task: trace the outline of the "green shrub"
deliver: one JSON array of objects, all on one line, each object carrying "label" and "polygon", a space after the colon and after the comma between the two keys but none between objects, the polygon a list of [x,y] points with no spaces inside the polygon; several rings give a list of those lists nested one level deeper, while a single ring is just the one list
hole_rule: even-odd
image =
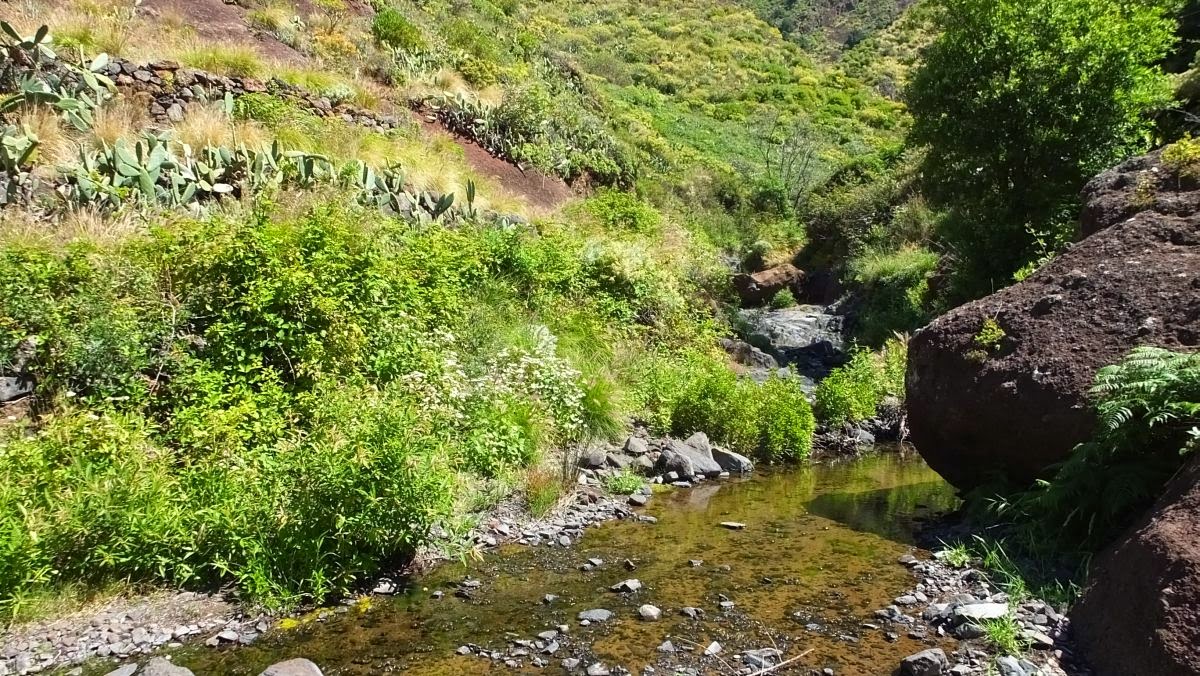
[{"label": "green shrub", "polygon": [[831,426],[839,426],[845,423],[853,423],[868,419],[875,415],[881,392],[880,377],[872,354],[865,350],[857,350],[847,364],[836,369],[818,384],[815,394],[814,407],[817,417],[824,423]]},{"label": "green shrub", "polygon": [[468,82],[481,88],[499,83],[501,71],[499,66],[494,62],[472,57],[468,57],[458,64],[458,70]]},{"label": "green shrub", "polygon": [[644,478],[628,471],[623,471],[608,476],[604,478],[604,486],[608,492],[618,495],[630,495],[641,489],[645,484]]},{"label": "green shrub", "polygon": [[419,28],[405,17],[401,12],[394,8],[388,7],[377,13],[371,22],[371,33],[376,42],[380,45],[410,53],[420,52],[426,50],[426,42]]},{"label": "green shrub", "polygon": [[762,385],[757,393],[759,400],[758,410],[759,428],[758,456],[772,462],[785,460],[794,462],[806,459],[811,452],[815,422],[813,411],[798,380],[790,379],[772,378]]},{"label": "green shrub", "polygon": [[618,232],[653,233],[658,229],[662,217],[653,207],[627,192],[609,189],[599,191],[585,202],[584,207],[588,213],[607,229]]},{"label": "green shrub", "polygon": [[1093,390],[1098,424],[1091,440],[1077,446],[1050,479],[998,499],[994,494],[976,494],[973,502],[986,504],[993,517],[1015,525],[1030,543],[1051,544],[1058,552],[1093,551],[1106,543],[1157,498],[1165,484],[1200,446],[1200,354],[1171,352],[1160,348],[1137,347],[1118,364],[1099,370]]}]

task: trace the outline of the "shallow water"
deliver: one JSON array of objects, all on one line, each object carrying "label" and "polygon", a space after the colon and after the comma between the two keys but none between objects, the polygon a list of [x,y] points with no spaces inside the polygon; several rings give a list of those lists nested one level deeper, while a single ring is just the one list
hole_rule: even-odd
[{"label": "shallow water", "polygon": [[[716,483],[656,495],[646,512],[659,518],[658,524],[614,522],[592,530],[572,549],[510,547],[470,565],[446,565],[415,581],[393,599],[375,599],[370,610],[345,612],[265,636],[253,646],[218,651],[199,647],[177,653],[174,660],[199,674],[256,674],[273,662],[299,655],[314,660],[329,675],[394,673],[419,674],[562,673],[561,658],[573,656],[637,672],[649,665],[669,674],[673,665],[686,664],[707,672],[729,672],[718,659],[658,654],[656,647],[669,637],[678,646],[720,641],[727,661],[739,650],[777,646],[789,657],[811,649],[787,674],[832,667],[839,676],[890,674],[902,657],[929,646],[904,636],[889,642],[881,631],[862,627],[877,610],[914,584],[896,558],[911,550],[915,522],[955,506],[954,491],[918,459],[890,453],[842,464],[760,474],[746,480]],[[562,623],[572,628],[546,669],[535,668],[525,656],[517,670],[475,655],[458,656],[454,649],[468,643],[499,651]],[[607,608],[616,614],[613,621],[581,628],[575,614],[589,608]],[[454,596],[454,584],[468,575],[484,582],[468,601]],[[644,583],[641,592],[623,597],[607,588],[632,576]],[[647,623],[637,618],[637,608],[647,602],[663,609],[663,620]],[[707,619],[698,622],[679,615],[681,606],[703,607]],[[577,566],[593,556],[606,562],[597,570],[582,573]],[[720,528],[722,521],[745,522],[745,531]],[[718,608],[721,593],[736,603],[732,611]],[[547,593],[562,597],[550,606],[540,602]],[[633,573],[622,564],[626,558],[637,564]],[[438,588],[446,593],[440,600],[430,596]]]}]

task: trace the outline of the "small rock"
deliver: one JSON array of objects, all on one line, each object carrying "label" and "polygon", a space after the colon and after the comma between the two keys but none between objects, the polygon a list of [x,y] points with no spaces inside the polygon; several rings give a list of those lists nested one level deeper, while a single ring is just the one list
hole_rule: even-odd
[{"label": "small rock", "polygon": [[610,591],[620,593],[631,593],[639,591],[642,587],[641,581],[635,579],[628,579],[610,587]]},{"label": "small rock", "polygon": [[127,664],[129,665],[124,665],[110,672],[105,676],[133,676],[137,671],[139,665],[133,664]]},{"label": "small rock", "polygon": [[586,669],[587,676],[609,676],[611,673],[608,667],[602,663],[594,663],[590,665]]},{"label": "small rock", "polygon": [[580,660],[576,658],[566,658],[561,661],[562,666],[568,671],[572,671],[578,667],[580,663]]},{"label": "small rock", "polygon": [[722,645],[718,642],[712,641],[704,651],[704,656],[714,656],[719,654],[723,649]]},{"label": "small rock", "polygon": [[649,496],[642,494],[634,494],[628,497],[628,502],[631,506],[638,507],[644,507],[649,501]]},{"label": "small rock", "polygon": [[592,609],[580,612],[577,617],[580,621],[597,622],[605,622],[609,620],[613,617],[613,613],[606,609]]},{"label": "small rock", "polygon": [[680,611],[682,615],[690,619],[697,620],[704,619],[705,613],[703,609],[692,607],[683,607]]},{"label": "small rock", "polygon": [[735,522],[730,521],[726,522],[721,522],[721,526],[728,529],[735,530],[742,530],[746,528],[746,524],[739,522]]},{"label": "small rock", "polygon": [[240,639],[240,635],[236,631],[230,630],[225,630],[217,634],[216,638],[221,641],[230,642],[238,642]]},{"label": "small rock", "polygon": [[472,653],[472,649],[468,646],[464,645],[459,647],[455,652],[459,655],[467,655]]},{"label": "small rock", "polygon": [[542,603],[548,605],[552,604],[560,598],[559,596],[552,594],[547,594],[542,598]]},{"label": "small rock", "polygon": [[956,622],[977,621],[997,619],[1005,617],[1009,614],[1009,606],[1005,603],[975,603],[959,606],[953,612],[953,616]]},{"label": "small rock", "polygon": [[649,604],[645,604],[638,609],[638,613],[643,620],[652,621],[658,621],[661,617],[661,610],[657,607]]},{"label": "small rock", "polygon": [[186,668],[176,665],[161,657],[154,657],[142,669],[139,676],[194,676],[193,672]]},{"label": "small rock", "polygon": [[676,652],[676,648],[670,640],[667,640],[658,646],[657,651],[663,653],[671,653]]},{"label": "small rock", "polygon": [[630,436],[626,441],[624,445],[624,449],[626,453],[632,456],[642,456],[649,452],[649,447],[645,440],[635,436]]},{"label": "small rock", "polygon": [[948,670],[949,663],[944,651],[939,648],[934,648],[911,655],[901,660],[900,676],[940,676]]}]

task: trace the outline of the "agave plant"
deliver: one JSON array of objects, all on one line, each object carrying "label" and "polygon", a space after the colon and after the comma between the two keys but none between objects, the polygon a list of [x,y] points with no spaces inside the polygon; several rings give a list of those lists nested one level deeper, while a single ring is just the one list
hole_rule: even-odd
[{"label": "agave plant", "polygon": [[29,170],[32,157],[39,143],[37,136],[28,130],[12,125],[6,125],[0,131],[0,207],[27,199],[36,187],[36,178]]}]

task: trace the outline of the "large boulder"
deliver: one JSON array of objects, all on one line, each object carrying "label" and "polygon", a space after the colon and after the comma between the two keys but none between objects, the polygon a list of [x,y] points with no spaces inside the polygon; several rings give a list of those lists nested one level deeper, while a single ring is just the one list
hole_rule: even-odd
[{"label": "large boulder", "polygon": [[1200,340],[1200,191],[1163,167],[1158,154],[1130,161],[1093,180],[1083,192],[1087,205],[1082,228],[1087,237],[1021,283],[947,313],[916,334],[910,343],[907,382],[908,419],[912,441],[933,468],[960,488],[973,488],[999,475],[1020,483],[1031,482],[1091,435],[1095,419],[1087,396],[1098,368],[1116,362],[1134,346],[1146,344],[1177,349],[1195,348]]},{"label": "large boulder", "polygon": [[757,306],[767,303],[779,292],[789,292],[798,297],[802,292],[804,273],[791,264],[784,264],[758,273],[735,275],[732,280],[733,285],[745,306]]},{"label": "large boulder", "polygon": [[1098,676],[1124,676],[1134,674],[1170,674],[1174,676],[1200,676],[1200,458],[1194,460],[1168,484],[1158,502],[1144,519],[1095,560],[1087,588],[1071,614],[1074,634]]}]

